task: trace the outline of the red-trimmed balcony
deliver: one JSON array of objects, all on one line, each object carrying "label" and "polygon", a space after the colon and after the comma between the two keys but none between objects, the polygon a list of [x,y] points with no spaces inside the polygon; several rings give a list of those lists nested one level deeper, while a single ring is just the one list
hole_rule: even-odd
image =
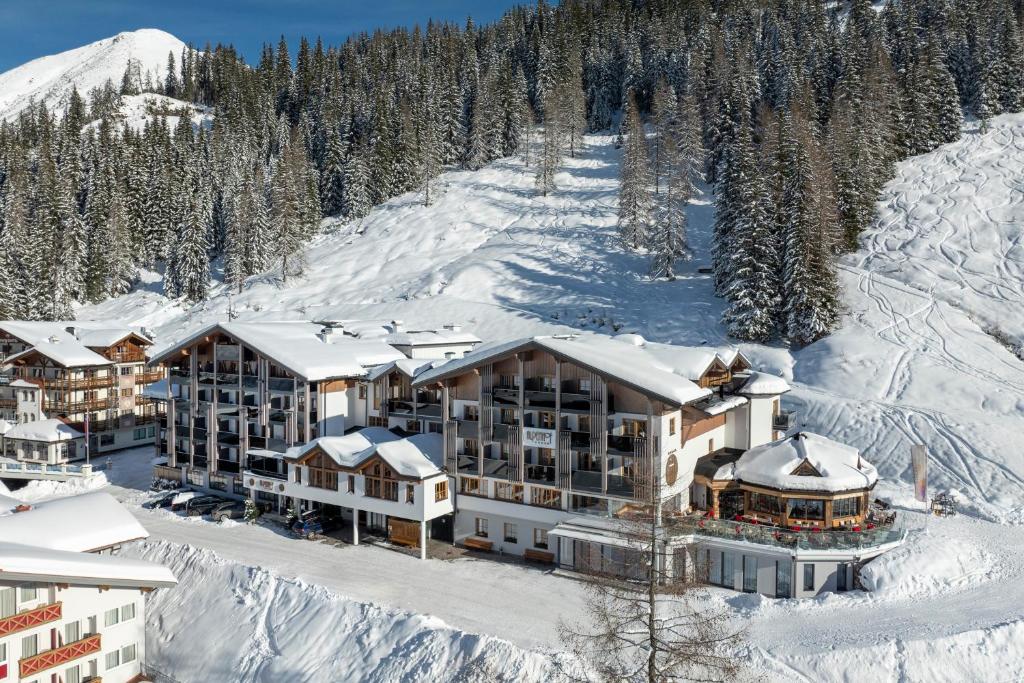
[{"label": "red-trimmed balcony", "polygon": [[98,653],[102,650],[101,639],[101,634],[94,634],[63,646],[42,652],[33,656],[21,659],[19,663],[20,678],[25,678],[54,667],[59,666],[88,655]]},{"label": "red-trimmed balcony", "polygon": [[34,627],[60,620],[62,616],[62,605],[60,601],[42,606],[4,618],[0,620],[0,638]]}]

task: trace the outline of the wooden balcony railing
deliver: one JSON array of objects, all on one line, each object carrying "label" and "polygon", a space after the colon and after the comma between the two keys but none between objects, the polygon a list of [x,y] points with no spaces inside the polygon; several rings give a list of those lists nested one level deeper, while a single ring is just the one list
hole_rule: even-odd
[{"label": "wooden balcony railing", "polygon": [[82,657],[100,652],[102,647],[100,634],[94,634],[63,646],[46,651],[30,657],[24,658],[19,661],[19,670],[21,678],[30,677],[42,671],[61,665]]},{"label": "wooden balcony railing", "polygon": [[73,390],[78,389],[84,389],[107,388],[114,386],[116,382],[116,376],[111,375],[100,377],[90,377],[70,379],[54,379],[47,383],[52,388],[61,388],[65,387]]},{"label": "wooden balcony railing", "polygon": [[36,627],[48,623],[61,620],[62,614],[62,606],[61,602],[56,602],[0,619],[0,639],[23,630]]},{"label": "wooden balcony railing", "polygon": [[157,382],[164,378],[164,374],[163,370],[151,370],[145,372],[136,374],[135,377],[136,384],[147,384]]}]

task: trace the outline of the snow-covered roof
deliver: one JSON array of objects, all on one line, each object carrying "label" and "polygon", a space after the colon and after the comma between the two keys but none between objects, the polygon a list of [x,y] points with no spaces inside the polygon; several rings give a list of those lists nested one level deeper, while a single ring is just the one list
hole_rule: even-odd
[{"label": "snow-covered roof", "polygon": [[[109,555],[53,549],[9,542],[0,540],[0,576],[16,581],[22,580],[77,584],[140,587],[170,587],[177,583],[175,576],[168,568],[155,563]],[[27,513],[18,513],[18,517]]]},{"label": "snow-covered roof", "polygon": [[62,441],[67,441],[84,437],[84,434],[76,430],[60,420],[51,418],[42,420],[19,423],[3,434],[6,439],[35,441],[51,443]]},{"label": "snow-covered roof", "polygon": [[737,393],[748,395],[777,395],[790,391],[790,387],[784,379],[776,375],[762,372],[752,371],[748,379]]},{"label": "snow-covered roof", "polygon": [[318,381],[333,378],[366,376],[367,368],[405,357],[401,353],[380,339],[361,339],[338,333],[320,336],[323,326],[308,322],[236,322],[232,321],[213,324],[156,353],[151,362],[157,362],[207,336],[221,332],[237,340],[307,381]]},{"label": "snow-covered roof", "polygon": [[728,395],[723,398],[714,397],[695,406],[705,413],[712,416],[727,412],[732,409],[749,402],[747,398],[743,396],[733,395]]},{"label": "snow-covered roof", "polygon": [[151,343],[146,336],[133,328],[110,321],[8,321],[0,321],[0,330],[19,339],[33,348],[7,359],[8,363],[20,357],[29,355],[33,349],[64,367],[86,367],[111,364],[111,361],[96,353],[89,348],[106,348],[130,336],[134,336],[144,344]]},{"label": "snow-covered roof", "polygon": [[0,436],[4,435],[14,427],[16,423],[4,419],[0,419]]},{"label": "snow-covered roof", "polygon": [[0,538],[3,542],[27,545],[56,550],[79,552],[89,552],[111,547],[126,542],[148,537],[148,533],[130,512],[108,493],[100,491],[33,504],[29,511],[4,513],[0,509]]},{"label": "snow-covered roof", "polygon": [[735,465],[735,478],[743,483],[759,485],[775,489],[799,491],[837,492],[871,488],[879,480],[876,468],[861,457],[857,449],[810,432],[799,432],[791,436],[750,449],[742,455]]},{"label": "snow-covered roof", "polygon": [[423,372],[439,367],[448,362],[448,359],[417,359],[404,358],[384,364],[371,369],[366,378],[372,382],[389,373],[393,370],[397,370],[406,376],[414,379]]},{"label": "snow-covered roof", "polygon": [[414,434],[404,438],[382,427],[369,427],[343,436],[333,437],[321,437],[306,444],[289,449],[285,455],[291,460],[300,460],[317,447],[341,467],[348,469],[357,468],[374,456],[379,456],[400,475],[420,479],[440,473],[443,462],[443,437],[435,433]]},{"label": "snow-covered roof", "polygon": [[480,344],[482,340],[474,334],[459,329],[447,328],[439,329],[405,330],[393,332],[385,337],[388,343],[397,346],[408,346],[412,347],[423,346],[468,345]]},{"label": "snow-covered roof", "polygon": [[456,375],[511,353],[523,350],[536,349],[545,351],[631,387],[641,393],[677,405],[687,404],[709,396],[712,392],[695,384],[691,379],[694,357],[689,348],[647,342],[638,335],[620,335],[616,337],[594,334],[584,334],[570,337],[554,336],[539,336],[490,345],[477,349],[460,359],[453,359],[441,367],[421,374],[413,383],[418,386]]},{"label": "snow-covered roof", "polygon": [[10,382],[8,386],[16,388],[27,388],[38,389],[39,386],[20,378],[19,378]]}]

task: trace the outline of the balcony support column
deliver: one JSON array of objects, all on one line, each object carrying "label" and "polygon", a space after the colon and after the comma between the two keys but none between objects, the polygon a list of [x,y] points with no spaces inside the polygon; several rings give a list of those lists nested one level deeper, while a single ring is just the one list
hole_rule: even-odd
[{"label": "balcony support column", "polygon": [[358,547],[359,543],[359,529],[358,527],[359,511],[353,507],[352,512],[352,544]]},{"label": "balcony support column", "polygon": [[420,521],[420,560],[427,560],[427,521]]}]

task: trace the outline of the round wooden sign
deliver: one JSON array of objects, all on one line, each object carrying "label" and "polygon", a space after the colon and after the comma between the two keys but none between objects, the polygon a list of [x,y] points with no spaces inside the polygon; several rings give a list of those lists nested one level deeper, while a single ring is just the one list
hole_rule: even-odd
[{"label": "round wooden sign", "polygon": [[675,454],[670,454],[667,460],[666,467],[666,481],[667,485],[672,486],[676,482],[678,474],[678,462]]}]

